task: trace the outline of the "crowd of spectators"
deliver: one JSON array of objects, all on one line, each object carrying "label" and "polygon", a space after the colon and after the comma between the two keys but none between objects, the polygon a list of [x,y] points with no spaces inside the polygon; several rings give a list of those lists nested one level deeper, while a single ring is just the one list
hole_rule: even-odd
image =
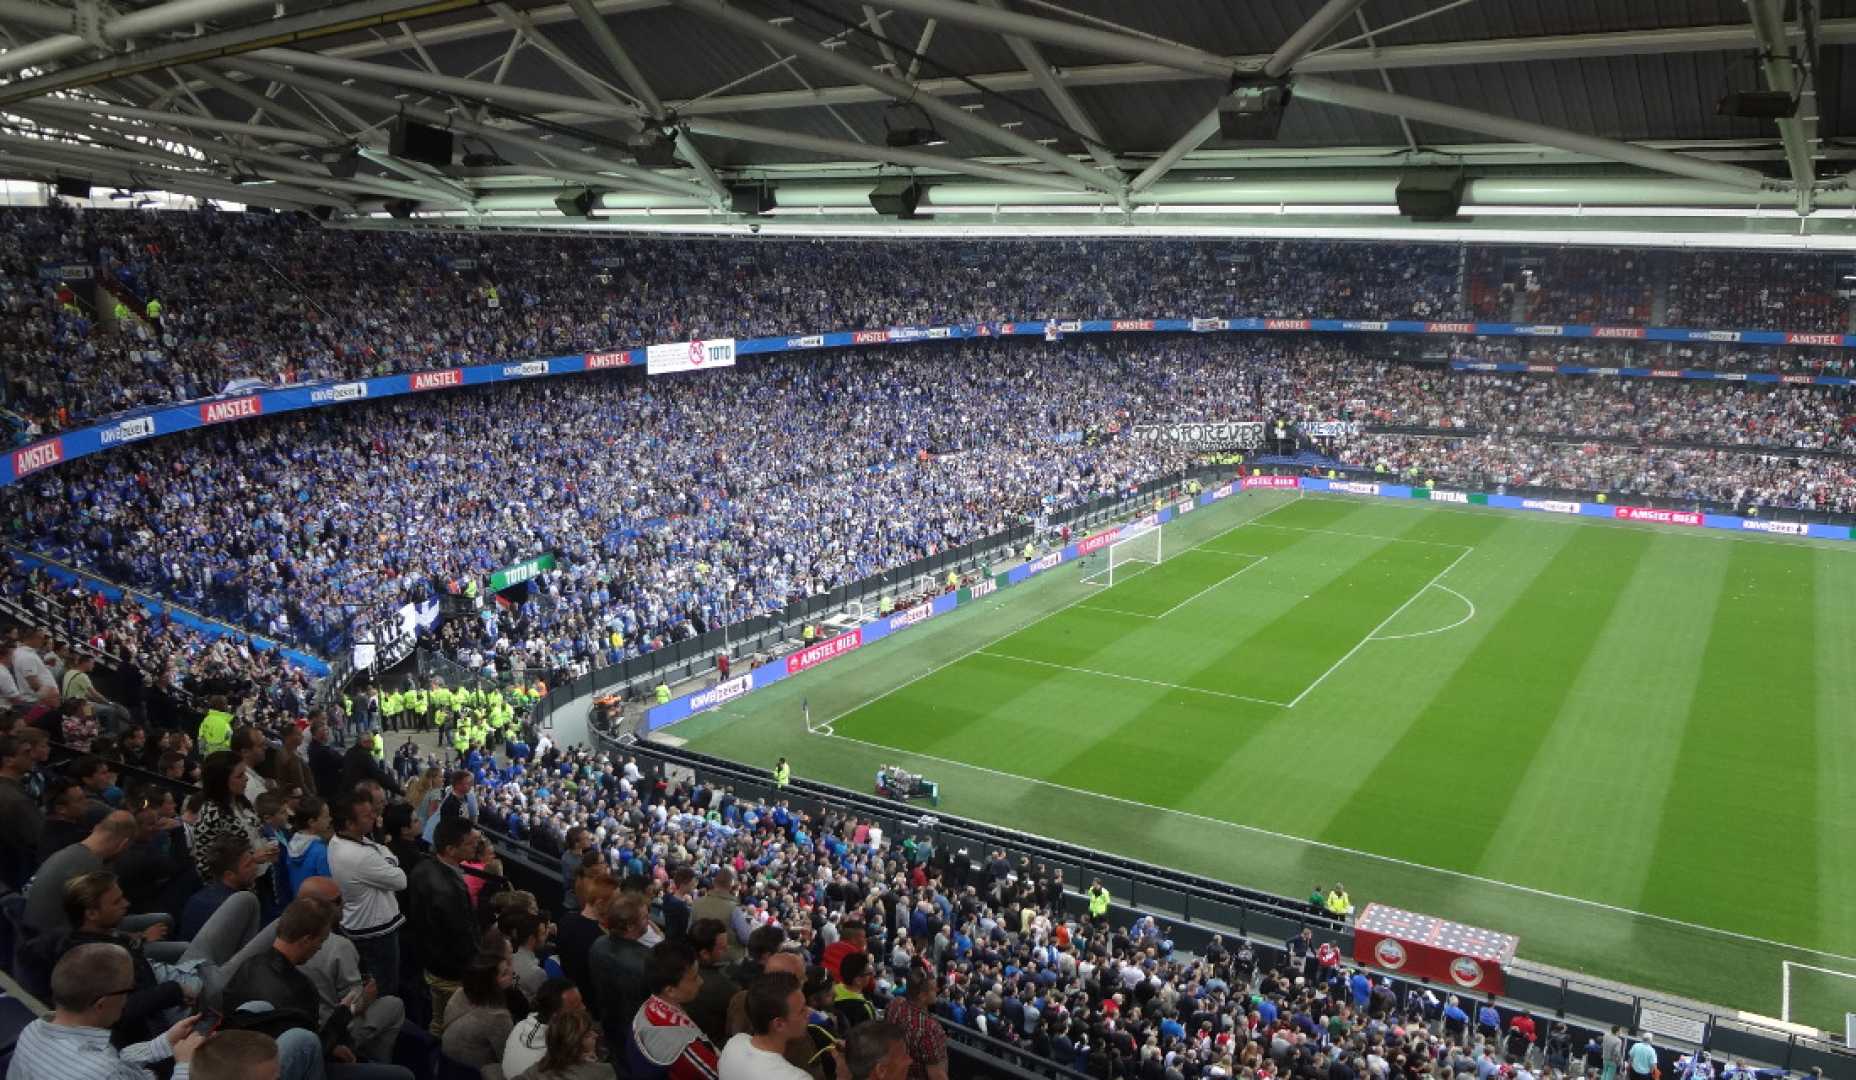
[{"label": "crowd of spectators", "polygon": [[1754,514],[1774,509],[1843,514],[1856,513],[1856,463],[1848,458],[1825,458],[1706,449],[1675,449],[1490,436],[1452,439],[1395,435],[1372,435],[1348,441],[1337,453],[1341,462],[1370,470],[1382,465],[1395,476],[1434,481],[1439,486],[1494,490],[1527,487],[1641,496],[1723,506]]},{"label": "crowd of spectators", "polygon": [[[1212,314],[1305,318],[1508,319],[1519,312],[1528,321],[1648,323],[1655,290],[1667,290],[1669,325],[1777,328],[1821,332],[1847,330],[1847,303],[1836,295],[1842,264],[1831,256],[1729,252],[1484,248],[1332,242],[1087,241],[884,243],[497,237],[328,230],[300,215],[50,209],[0,209],[0,345],[17,359],[5,371],[0,401],[34,431],[48,432],[135,406],[212,395],[243,379],[274,384],[611,349],[693,337],[744,337],[911,324],[1062,318],[1178,318]],[[43,277],[42,267],[91,266],[105,285]],[[128,318],[111,317],[117,299],[129,300]]]},{"label": "crowd of spectators", "polygon": [[[909,324],[1084,317],[1176,317],[1228,311],[1286,317],[1457,318],[1455,249],[1346,244],[1119,242],[956,242],[910,245],[849,242],[724,242],[455,236],[333,231],[301,216],[203,212],[155,214],[49,208],[0,210],[0,345],[19,358],[5,370],[5,405],[46,431],[138,405],[207,396],[242,378],[282,383],[620,348],[693,337],[742,337]],[[60,302],[61,284],[40,278],[42,265],[93,265],[123,296],[160,301],[159,319],[100,320],[79,295],[69,307]]]},{"label": "crowd of spectators", "polygon": [[[294,728],[233,733],[232,748],[190,763],[203,778],[200,793],[177,802],[159,787],[116,784],[109,760],[140,763],[124,739],[95,767],[103,781],[53,841],[65,787],[31,714],[9,713],[0,733],[0,798],[9,813],[3,843],[11,855],[39,811],[41,785],[55,814],[10,881],[38,866],[24,894],[27,926],[15,973],[54,1001],[15,1050],[14,1076],[133,1077],[170,1056],[187,1063],[213,1038],[193,1027],[213,1009],[224,1031],[257,1032],[274,1044],[281,1080],[406,1078],[406,1021],[429,1033],[451,1070],[496,1070],[502,1077],[673,1080],[946,1080],[951,1030],[986,1036],[1098,1080],[1418,1080],[1466,1075],[1558,1080],[1603,1063],[1630,1068],[1621,1038],[1603,1039],[1423,987],[1401,988],[1344,963],[1305,934],[1281,943],[1217,939],[1192,955],[1152,916],[1115,910],[1100,883],[1066,882],[1061,872],[998,851],[950,851],[926,831],[889,835],[873,821],[831,809],[819,815],[703,782],[671,779],[659,764],[537,741],[535,754],[473,759],[473,769],[418,777],[405,790],[361,744],[338,756],[321,723],[308,744]],[[558,860],[561,908],[514,887],[489,834]],[[32,1073],[82,1040],[86,1064],[73,1072]],[[1639,1060],[1668,1063],[1646,1042]],[[89,776],[88,758],[61,772]]]},{"label": "crowd of spectators", "polygon": [[[1282,943],[1217,938],[1193,954],[1175,949],[1170,926],[1114,906],[1106,889],[999,851],[953,850],[928,830],[891,831],[852,810],[811,812],[666,769],[657,759],[555,744],[533,728],[446,771],[367,739],[339,751],[320,712],[272,722],[253,699],[225,706],[260,721],[225,729],[210,714],[195,732],[110,723],[85,754],[51,765],[59,712],[38,698],[0,710],[0,892],[23,891],[12,973],[55,1008],[20,1037],[10,1075],[65,1080],[138,1080],[170,1057],[194,1070],[188,1079],[407,1080],[432,1046],[450,1069],[523,1080],[947,1080],[950,1032],[971,1031],[1098,1080],[1415,1080],[1465,1076],[1542,1080],[1670,1066],[1669,1053],[1418,987],[1400,987],[1354,968],[1305,933]],[[33,632],[9,644],[1,671],[33,687],[70,647]],[[215,1057],[250,1038],[277,1072],[213,1072]],[[519,850],[559,883],[539,894],[517,889],[504,862]],[[1718,1073],[1734,1080],[1777,1080],[1734,1063]]]},{"label": "crowd of spectators", "polygon": [[[1667,279],[1677,259],[1666,252],[1644,249],[1475,247],[1470,249],[1471,310],[1478,321],[1626,325],[1648,325],[1652,319],[1655,282]],[[1734,325],[1767,326],[1764,322]]]},{"label": "crowd of spectators", "polygon": [[1665,324],[1677,326],[1770,328],[1838,334],[1850,330],[1850,302],[1840,293],[1856,282],[1844,279],[1848,266],[1847,259],[1796,253],[1736,252],[1698,250],[1682,252],[1679,272],[1670,282]]},{"label": "crowd of spectators", "polygon": [[1643,340],[1582,338],[1481,337],[1453,339],[1435,349],[1436,354],[1464,360],[1603,367],[1640,367],[1655,370],[1700,370],[1734,372],[1777,372],[1848,377],[1856,368],[1856,354],[1838,347],[1787,346],[1751,347],[1732,343],[1662,342]]},{"label": "crowd of spectators", "polygon": [[[966,343],[751,359],[722,375],[666,379],[619,372],[311,411],[132,445],[24,480],[3,496],[16,535],[33,548],[288,641],[333,648],[355,620],[386,619],[401,605],[464,589],[496,569],[548,551],[559,560],[520,594],[447,626],[445,647],[471,668],[569,669],[617,662],[1100,496],[1119,494],[1191,462],[1124,437],[1129,424],[1169,420],[1267,417],[1478,433],[1480,440],[1377,440],[1334,447],[1342,461],[1433,472],[1439,482],[1548,483],[1789,509],[1851,509],[1848,461],[1784,451],[1856,452],[1847,390],[1783,385],[1471,373],[1376,356],[1392,343],[1295,336],[1184,337]],[[1619,440],[1603,450],[1562,445],[1567,438]]]},{"label": "crowd of spectators", "polygon": [[[272,650],[254,648],[246,639],[208,634],[166,616],[156,615],[126,596],[111,601],[100,590],[75,583],[62,584],[47,570],[26,571],[12,556],[0,552],[0,594],[22,622],[40,626],[62,663],[53,665],[62,704],[63,674],[84,662],[101,663],[133,677],[125,687],[123,702],[111,702],[89,685],[85,694],[108,717],[118,708],[164,713],[198,706],[216,695],[253,699],[267,715],[295,715],[303,713],[314,691],[310,676]],[[5,676],[0,674],[0,689],[5,689]]]}]

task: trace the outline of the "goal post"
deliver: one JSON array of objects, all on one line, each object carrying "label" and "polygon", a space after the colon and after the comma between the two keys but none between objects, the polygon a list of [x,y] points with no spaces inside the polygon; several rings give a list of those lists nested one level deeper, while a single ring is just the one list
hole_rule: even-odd
[{"label": "goal post", "polygon": [[1130,572],[1123,568],[1133,565],[1154,566],[1163,561],[1162,530],[1158,525],[1150,525],[1136,529],[1132,529],[1101,553],[1102,565],[1083,578],[1085,582],[1109,587],[1113,585],[1118,575],[1125,578]]}]

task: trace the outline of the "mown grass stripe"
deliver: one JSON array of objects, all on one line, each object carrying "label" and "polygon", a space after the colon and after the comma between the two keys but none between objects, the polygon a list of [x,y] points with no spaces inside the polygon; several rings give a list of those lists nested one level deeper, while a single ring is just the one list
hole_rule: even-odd
[{"label": "mown grass stripe", "polygon": [[1351,792],[1320,834],[1320,839],[1426,861],[1468,871],[1480,866],[1520,779],[1524,775],[1618,598],[1649,546],[1647,535],[1593,531],[1574,536],[1540,572],[1452,678],[1444,684],[1364,783]]},{"label": "mown grass stripe", "polygon": [[[1702,662],[1693,711],[1683,735],[1673,785],[1664,804],[1650,871],[1640,901],[1645,909],[1787,940],[1813,939],[1819,930],[1818,793],[1816,553],[1804,547],[1733,545]],[[1636,782],[1626,762],[1619,782]]]}]

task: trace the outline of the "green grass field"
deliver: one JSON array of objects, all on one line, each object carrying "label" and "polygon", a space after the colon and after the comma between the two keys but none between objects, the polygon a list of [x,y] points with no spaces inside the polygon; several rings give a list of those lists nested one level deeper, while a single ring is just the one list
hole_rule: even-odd
[{"label": "green grass field", "polygon": [[[763,765],[784,754],[798,773],[866,790],[876,764],[902,760],[942,782],[943,809],[1295,896],[1342,879],[1358,904],[1376,900],[1518,933],[1523,958],[1774,1016],[1781,1010],[1781,960],[1856,972],[1856,665],[1856,547],[1346,498],[1253,493],[1195,513],[1166,528],[1162,563],[1119,568],[1112,588],[1090,584],[1072,567],[1053,572],[672,729],[697,749]],[[1803,981],[1790,1002],[1793,1019],[1840,1028],[1843,1010],[1856,1010],[1856,980]],[[798,708],[805,698],[819,732],[807,732]]]}]

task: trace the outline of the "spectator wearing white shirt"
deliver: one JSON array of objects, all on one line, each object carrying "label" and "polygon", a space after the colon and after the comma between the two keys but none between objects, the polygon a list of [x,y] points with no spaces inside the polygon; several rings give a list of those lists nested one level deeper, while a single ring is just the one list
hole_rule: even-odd
[{"label": "spectator wearing white shirt", "polygon": [[506,1042],[501,1065],[505,1077],[515,1078],[541,1061],[545,1054],[547,1028],[556,1016],[564,1012],[585,1010],[585,1003],[580,990],[568,979],[549,979],[533,997],[535,1011],[514,1026]]},{"label": "spectator wearing white shirt", "polygon": [[54,674],[40,655],[49,640],[47,632],[42,628],[33,628],[25,633],[12,652],[11,669],[20,691],[31,694],[35,703],[52,707],[58,706],[62,700]]},{"label": "spectator wearing white shirt", "polygon": [[147,1066],[173,1058],[176,1062],[171,1080],[188,1080],[191,1057],[205,1039],[192,1033],[196,1017],[186,1017],[155,1039],[118,1049],[110,1043],[110,1029],[121,1016],[128,995],[136,989],[134,967],[129,952],[115,944],[94,943],[76,946],[59,959],[51,975],[53,1013],[28,1025],[21,1033],[13,1054],[8,1076],[45,1080],[152,1080],[154,1073]]}]

